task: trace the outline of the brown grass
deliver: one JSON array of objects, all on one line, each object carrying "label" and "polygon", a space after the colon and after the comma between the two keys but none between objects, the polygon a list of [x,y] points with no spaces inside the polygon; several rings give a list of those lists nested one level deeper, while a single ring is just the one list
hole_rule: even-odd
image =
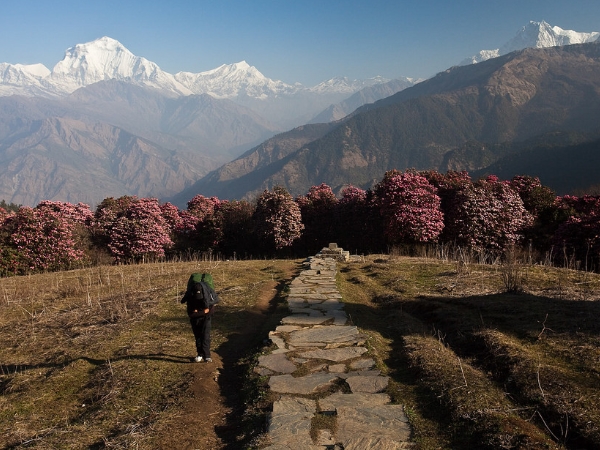
[{"label": "brown grass", "polygon": [[[75,271],[0,279],[0,448],[152,448],[156,430],[181,415],[186,397],[190,395],[193,365],[189,363],[195,350],[185,308],[180,302],[189,274],[196,271],[211,271],[223,302],[218,308],[212,335],[214,348],[218,351],[247,324],[245,312],[251,309],[265,289],[270,291],[274,281],[284,284],[289,281],[289,272],[296,267],[293,261],[237,261],[214,263],[166,263],[110,267],[104,266]],[[256,339],[259,343],[262,336],[257,329]]]},{"label": "brown grass", "polygon": [[[338,283],[352,321],[368,336],[369,354],[376,359],[378,369],[392,378],[388,390],[394,401],[404,404],[414,431],[413,438],[419,449],[600,449],[600,275],[524,264],[516,266],[461,264],[424,258],[373,255],[358,263],[339,264]],[[284,312],[273,308],[267,328],[252,330],[255,304],[276,284],[281,291],[299,265],[297,261],[234,261],[217,263],[183,263],[104,267],[50,274],[0,279],[0,448],[159,448],[161,443],[178,441],[165,438],[183,418],[187,401],[192,395],[194,347],[184,307],[178,302],[191,271],[211,271],[223,301],[218,310],[213,331],[214,349],[244,365],[249,383],[241,386],[239,379],[231,379],[228,397],[221,399],[233,413],[219,432],[233,436],[223,448],[260,447],[264,408],[270,398],[263,378],[251,374],[257,354],[240,355],[236,348],[242,336],[255,338],[257,350],[268,351],[262,341]],[[315,433],[336,427],[330,417],[318,417],[313,425]],[[227,373],[216,374],[222,392]],[[506,276],[511,277],[518,289],[509,289]]]},{"label": "brown grass", "polygon": [[433,260],[380,255],[367,258],[363,264],[351,263],[341,267],[340,287],[353,321],[370,336],[371,351],[383,362],[393,380],[390,393],[397,402],[406,404],[419,448],[480,449],[518,448],[523,449],[600,449],[600,379],[600,276],[582,272],[522,265],[502,266],[460,265]]}]

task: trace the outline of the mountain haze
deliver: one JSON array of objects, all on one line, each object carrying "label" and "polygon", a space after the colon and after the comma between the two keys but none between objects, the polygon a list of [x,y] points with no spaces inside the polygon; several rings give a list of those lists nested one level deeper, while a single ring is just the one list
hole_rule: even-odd
[{"label": "mountain haze", "polygon": [[[600,106],[600,43],[576,45],[518,51],[474,65],[456,67],[380,101],[362,107],[338,123],[324,135],[313,140],[309,138],[300,148],[257,170],[255,174],[243,173],[238,181],[252,179],[244,192],[238,187],[235,192],[240,197],[251,198],[261,191],[277,185],[285,186],[293,195],[305,194],[311,186],[324,182],[336,189],[348,184],[370,187],[373,181],[379,181],[388,169],[479,170],[518,149],[518,143],[557,131],[577,133],[587,140],[600,136],[600,125],[597,120]],[[237,183],[231,177],[226,184],[207,184],[203,194],[227,197],[227,187]],[[242,159],[258,158],[256,154],[247,154]],[[301,136],[294,136],[295,142],[301,142]],[[204,186],[202,180],[195,186]]]},{"label": "mountain haze", "polygon": [[[353,80],[339,76],[310,87],[270,79],[244,60],[203,72],[166,73],[156,63],[135,55],[115,39],[105,37],[67,49],[64,57],[51,70],[40,64],[0,64],[0,199],[32,206],[43,199],[96,203],[109,196],[132,195],[177,199],[179,207],[198,193],[226,198],[251,198],[264,189],[280,184],[296,195],[305,193],[311,185],[325,182],[338,189],[346,183],[368,187],[391,168],[425,168],[482,171],[494,164],[517,168],[519,152],[533,148],[522,143],[550,140],[552,149],[559,133],[578,137],[564,145],[583,145],[598,138],[598,77],[597,32],[583,33],[552,27],[544,22],[531,22],[511,41],[495,50],[485,52],[486,61],[450,69],[420,84],[411,78]],[[499,55],[521,46],[534,48]],[[536,143],[536,155],[544,152]]]}]

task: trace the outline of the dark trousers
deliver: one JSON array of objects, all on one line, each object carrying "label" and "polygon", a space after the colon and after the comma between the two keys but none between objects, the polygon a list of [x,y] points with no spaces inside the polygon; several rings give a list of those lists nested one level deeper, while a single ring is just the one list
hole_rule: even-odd
[{"label": "dark trousers", "polygon": [[197,318],[190,318],[190,320],[194,336],[198,356],[202,356],[204,358],[211,358],[210,347],[211,316],[211,314],[207,314],[206,316]]}]

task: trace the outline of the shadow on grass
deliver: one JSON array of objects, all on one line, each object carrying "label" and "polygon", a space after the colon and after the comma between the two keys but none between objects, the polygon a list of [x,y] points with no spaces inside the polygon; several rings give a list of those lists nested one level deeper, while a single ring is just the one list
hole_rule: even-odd
[{"label": "shadow on grass", "polygon": [[266,423],[262,414],[249,413],[248,400],[255,400],[255,393],[248,393],[249,372],[253,363],[252,358],[263,347],[268,344],[268,333],[276,328],[282,318],[289,314],[283,294],[292,279],[286,279],[278,282],[272,297],[266,310],[256,309],[238,311],[226,313],[228,321],[240,324],[239,332],[229,334],[228,339],[216,348],[215,352],[220,355],[222,361],[223,369],[219,377],[219,387],[226,404],[231,409],[231,413],[227,416],[225,425],[216,427],[216,433],[224,444],[224,449],[235,450],[246,447],[253,439],[264,431]]},{"label": "shadow on grass", "polygon": [[[415,334],[434,337],[459,356],[485,368],[494,357],[474,335],[478,330],[491,329],[529,343],[537,342],[541,335],[545,337],[588,340],[595,341],[600,333],[600,302],[558,299],[524,294],[493,294],[488,295],[465,297],[422,297],[403,299],[399,296],[388,296],[372,299],[373,304],[346,303],[345,309],[354,324],[362,329],[373,331],[390,340],[391,351],[384,363],[390,370],[390,375],[395,382],[412,392],[412,397],[421,416],[435,424],[453,449],[488,448],[483,445],[481,436],[452,419],[451,405],[444,405],[438,393],[433,392],[421,383],[418,368],[412,367],[403,344],[404,337]],[[538,424],[540,429],[546,431],[544,425],[554,428],[553,433],[557,436],[561,436],[560,422],[565,420],[541,403],[533,406],[543,414],[549,424]],[[576,429],[570,428],[569,441],[560,443],[567,449],[590,448],[600,448],[600,444],[588,442]],[[496,373],[490,375],[501,388],[506,390],[509,383]],[[518,402],[520,393],[509,390],[506,394]],[[393,400],[403,403],[401,390]],[[357,279],[350,276],[348,282],[356,284]],[[532,407],[524,400],[520,406]],[[550,424],[549,417],[555,419]]]}]

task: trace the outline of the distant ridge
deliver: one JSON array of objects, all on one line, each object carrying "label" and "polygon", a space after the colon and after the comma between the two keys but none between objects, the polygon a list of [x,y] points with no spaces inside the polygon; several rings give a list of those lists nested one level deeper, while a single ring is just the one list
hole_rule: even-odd
[{"label": "distant ridge", "polygon": [[[321,136],[315,135],[312,125],[297,130],[293,136],[279,135],[277,147],[292,149],[273,161],[273,153],[264,153],[269,141],[216,171],[185,191],[189,195],[198,193],[226,198],[252,198],[263,190],[278,185],[285,186],[293,196],[305,194],[312,185],[327,184],[337,191],[347,184],[368,188],[381,179],[387,170],[423,169],[479,171],[510,154],[517,160],[526,140],[545,139],[551,146],[562,145],[555,132],[576,134],[578,144],[600,137],[600,125],[596,119],[600,111],[600,43],[591,43],[548,48],[529,48],[473,65],[452,68],[429,79],[372,104],[365,105],[339,122],[329,124],[330,128]],[[596,166],[581,166],[592,178],[600,180]],[[257,170],[236,172],[240,168],[247,168],[250,161]]]}]

